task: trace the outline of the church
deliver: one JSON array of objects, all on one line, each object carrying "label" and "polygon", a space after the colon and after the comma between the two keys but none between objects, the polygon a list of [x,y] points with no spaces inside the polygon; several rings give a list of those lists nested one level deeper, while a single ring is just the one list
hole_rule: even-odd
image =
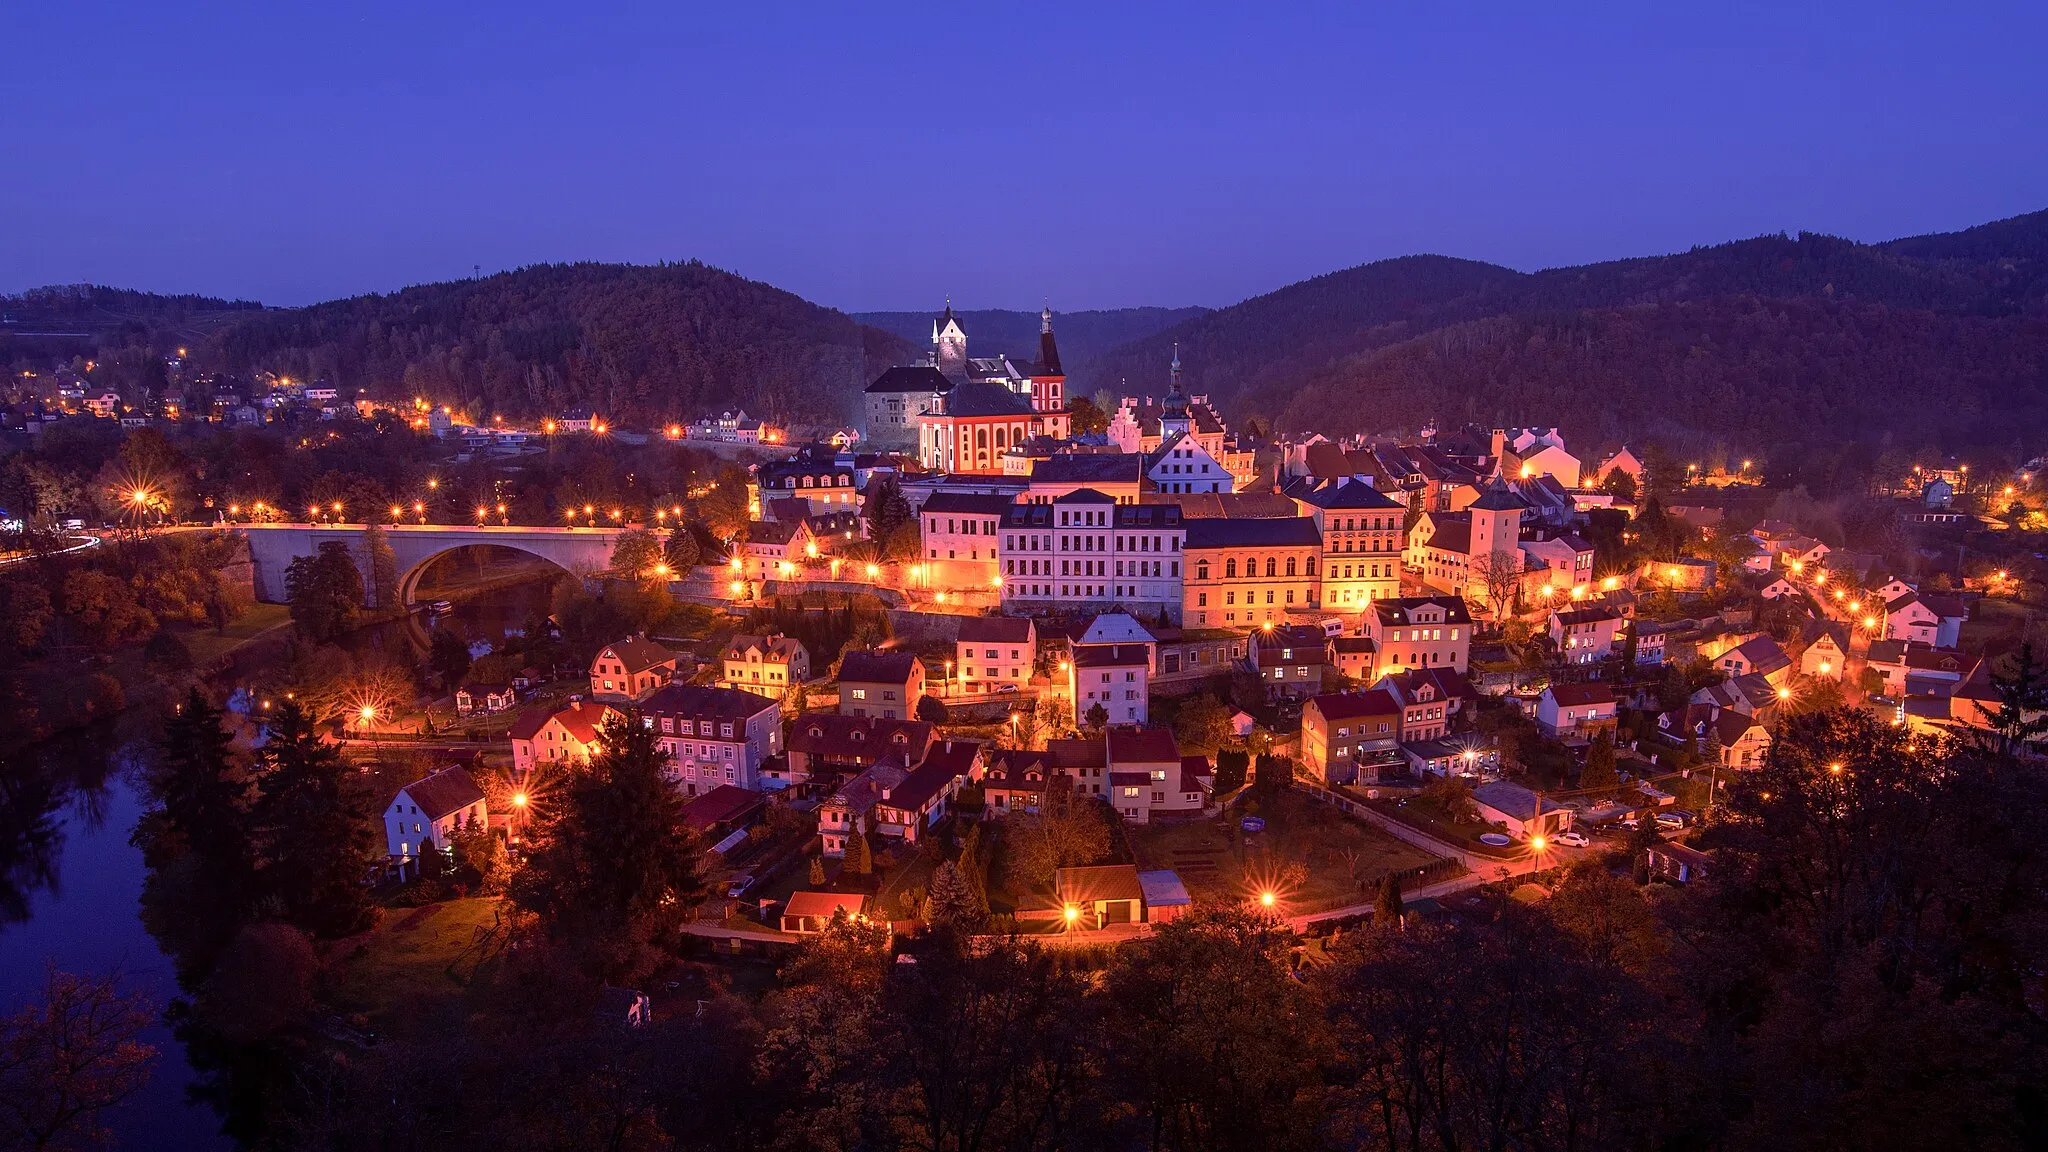
[{"label": "church", "polygon": [[879,447],[915,447],[925,468],[951,473],[1002,474],[1005,451],[1031,437],[1067,438],[1069,422],[1064,396],[1065,375],[1061,366],[1049,308],[1042,312],[1038,358],[1026,367],[1008,355],[969,357],[965,329],[949,304],[932,325],[931,353],[923,363],[891,367],[865,390],[867,443]]}]

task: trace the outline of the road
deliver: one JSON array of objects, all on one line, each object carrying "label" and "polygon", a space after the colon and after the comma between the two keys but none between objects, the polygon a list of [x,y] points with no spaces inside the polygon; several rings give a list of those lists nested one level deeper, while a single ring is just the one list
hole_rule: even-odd
[{"label": "road", "polygon": [[38,558],[40,556],[68,554],[100,546],[104,538],[97,536],[80,537],[80,542],[50,553],[25,553],[0,560],[0,566],[18,563]]}]

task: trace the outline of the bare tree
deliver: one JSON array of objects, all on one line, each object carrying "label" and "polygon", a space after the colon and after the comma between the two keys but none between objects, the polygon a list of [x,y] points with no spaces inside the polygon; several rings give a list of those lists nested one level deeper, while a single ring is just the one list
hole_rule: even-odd
[{"label": "bare tree", "polygon": [[1488,606],[1496,620],[1505,618],[1516,597],[1522,573],[1522,565],[1519,553],[1502,549],[1476,558],[1471,563],[1472,576],[1482,584]]},{"label": "bare tree", "polygon": [[109,1143],[110,1135],[99,1121],[103,1113],[131,1097],[147,1083],[158,1050],[136,1038],[157,1019],[155,1008],[145,997],[120,991],[115,975],[80,976],[49,969],[40,1001],[0,1020],[0,1147],[44,1148]]}]

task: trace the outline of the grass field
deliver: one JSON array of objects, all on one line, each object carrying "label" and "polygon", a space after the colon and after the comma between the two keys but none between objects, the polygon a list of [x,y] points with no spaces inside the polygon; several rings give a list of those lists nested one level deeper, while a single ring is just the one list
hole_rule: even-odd
[{"label": "grass field", "polygon": [[1278,893],[1289,911],[1300,913],[1337,907],[1367,899],[1384,874],[1429,863],[1434,857],[1368,825],[1350,819],[1293,791],[1263,802],[1256,813],[1266,821],[1265,831],[1249,835],[1238,828],[1242,811],[1234,808],[1226,819],[1129,827],[1128,838],[1139,868],[1175,870],[1197,902],[1237,902],[1269,888]]},{"label": "grass field", "polygon": [[289,621],[289,606],[280,604],[255,603],[223,631],[218,632],[209,627],[198,627],[185,632],[183,637],[197,665],[203,668],[222,658],[248,640]]},{"label": "grass field", "polygon": [[502,900],[491,896],[448,900],[416,909],[390,909],[377,928],[347,945],[330,966],[321,998],[336,1011],[364,1013],[375,1030],[390,1032],[393,1014],[419,1002],[463,997],[480,962],[495,954],[498,939],[490,938]]}]

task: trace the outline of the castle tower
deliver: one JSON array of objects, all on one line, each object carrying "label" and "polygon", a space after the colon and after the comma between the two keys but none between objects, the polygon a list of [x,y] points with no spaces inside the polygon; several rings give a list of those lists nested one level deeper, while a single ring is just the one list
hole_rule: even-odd
[{"label": "castle tower", "polygon": [[1064,407],[1063,387],[1065,378],[1052,326],[1052,314],[1048,305],[1042,312],[1039,357],[1031,372],[1033,408],[1039,412],[1058,411]]},{"label": "castle tower", "polygon": [[1160,420],[1160,434],[1163,441],[1178,433],[1190,432],[1193,424],[1188,401],[1182,386],[1182,366],[1176,341],[1170,366],[1170,388],[1162,406]]},{"label": "castle tower", "polygon": [[955,316],[948,300],[944,313],[934,321],[932,339],[932,364],[941,374],[954,381],[964,381],[968,375],[966,336],[964,330]]}]

